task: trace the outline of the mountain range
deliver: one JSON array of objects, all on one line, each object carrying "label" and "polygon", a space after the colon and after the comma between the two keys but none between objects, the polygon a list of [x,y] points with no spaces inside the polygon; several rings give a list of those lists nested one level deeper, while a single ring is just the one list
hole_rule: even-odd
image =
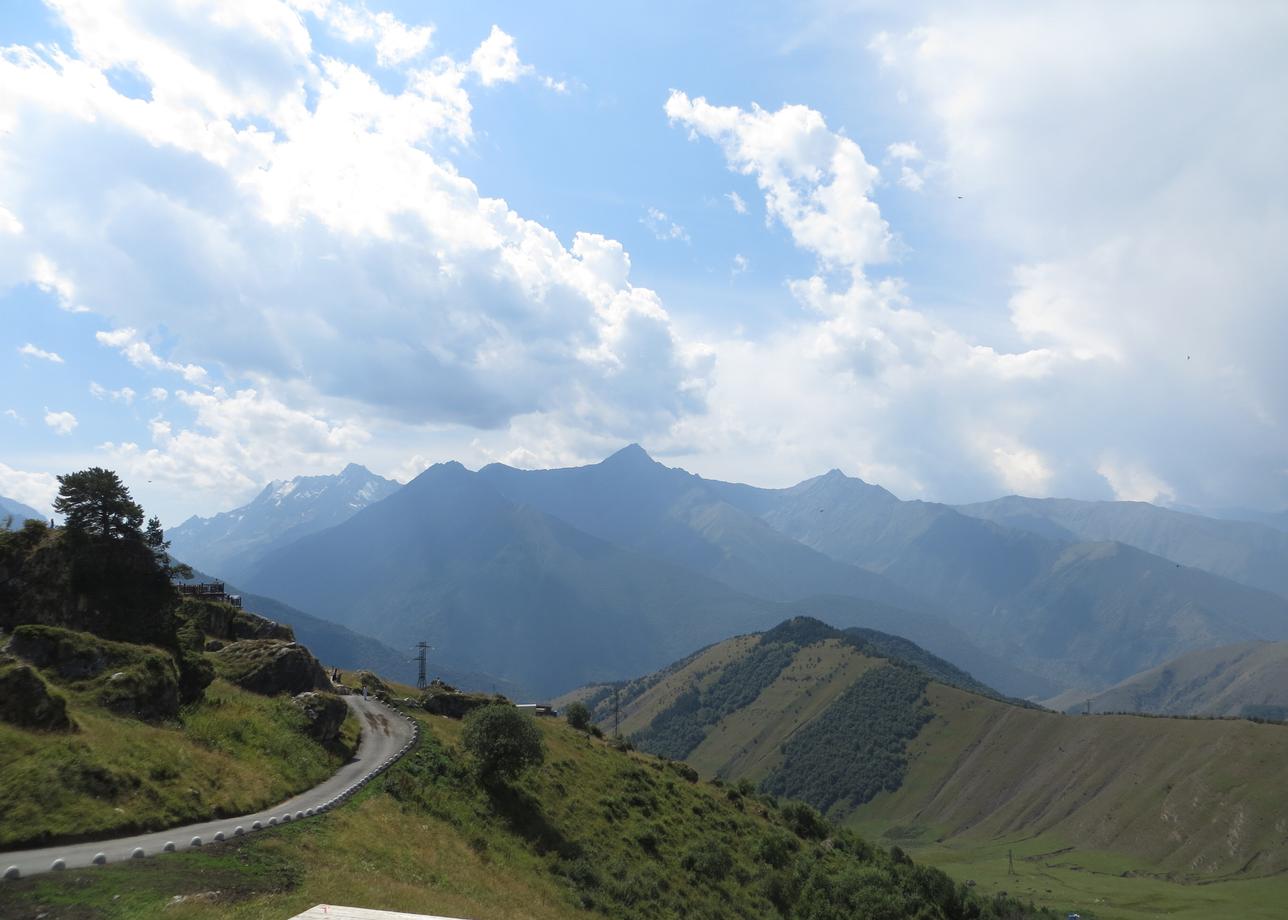
[{"label": "mountain range", "polygon": [[175,555],[190,562],[222,553],[225,564],[209,567],[246,588],[402,649],[424,638],[440,648],[439,657],[463,669],[493,673],[540,694],[648,671],[708,643],[806,613],[842,627],[860,626],[903,635],[1009,695],[1039,699],[1068,690],[1091,694],[1194,649],[1251,641],[1288,639],[1288,599],[1273,592],[1278,533],[1268,528],[1117,502],[1095,513],[1030,510],[1023,498],[960,508],[908,500],[836,471],[781,490],[710,480],[658,463],[635,444],[596,464],[559,470],[521,470],[494,463],[474,473],[455,463],[438,464],[402,488],[353,465],[338,477],[311,477],[269,487],[249,506],[173,532]]},{"label": "mountain range", "polygon": [[247,505],[206,518],[194,516],[166,532],[173,555],[196,567],[217,572],[224,578],[235,581],[261,556],[307,535],[339,524],[363,508],[390,495],[399,488],[399,484],[372,473],[360,464],[349,464],[337,475],[297,477],[290,481],[272,481]]}]

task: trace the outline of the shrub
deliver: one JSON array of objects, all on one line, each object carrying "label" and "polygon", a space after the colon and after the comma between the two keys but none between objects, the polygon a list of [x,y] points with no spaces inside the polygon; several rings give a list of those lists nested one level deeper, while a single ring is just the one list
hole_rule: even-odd
[{"label": "shrub", "polygon": [[540,765],[544,760],[544,744],[539,730],[532,719],[511,705],[495,703],[474,710],[466,716],[462,739],[465,749],[472,759],[479,776],[485,783],[514,778],[528,768]]},{"label": "shrub", "polygon": [[565,716],[570,727],[583,732],[589,731],[591,723],[591,715],[589,710],[583,702],[578,701],[570,704],[566,709]]},{"label": "shrub", "polygon": [[825,839],[831,830],[827,821],[816,809],[802,802],[789,802],[781,808],[780,813],[787,826],[799,837],[803,839]]}]

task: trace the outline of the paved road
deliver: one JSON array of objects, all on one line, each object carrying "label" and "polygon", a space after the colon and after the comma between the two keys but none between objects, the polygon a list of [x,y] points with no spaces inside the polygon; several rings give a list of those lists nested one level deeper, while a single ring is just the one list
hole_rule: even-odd
[{"label": "paved road", "polygon": [[376,701],[351,695],[344,698],[362,722],[363,729],[357,756],[323,783],[275,807],[252,814],[104,841],[66,844],[32,850],[0,852],[0,875],[12,878],[14,869],[23,877],[64,868],[70,869],[155,855],[172,850],[182,850],[249,833],[278,824],[310,817],[342,802],[404,754],[415,741],[418,725],[407,717]]}]

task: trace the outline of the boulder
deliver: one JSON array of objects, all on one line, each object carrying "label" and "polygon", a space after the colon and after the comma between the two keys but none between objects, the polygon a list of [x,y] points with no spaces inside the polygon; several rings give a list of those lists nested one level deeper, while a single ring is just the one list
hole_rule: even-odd
[{"label": "boulder", "polygon": [[369,670],[364,670],[357,671],[354,678],[359,690],[365,689],[373,696],[387,703],[391,696],[391,692],[389,686],[375,674]]},{"label": "boulder", "polygon": [[0,720],[22,727],[54,731],[68,731],[75,728],[66,712],[66,701],[62,696],[50,690],[38,673],[31,666],[17,665],[0,669]]},{"label": "boulder", "polygon": [[460,692],[443,684],[432,685],[426,690],[423,702],[424,709],[431,714],[441,715],[456,719],[462,718],[472,710],[497,702],[508,702],[503,696]]},{"label": "boulder", "polygon": [[159,653],[150,653],[142,656],[129,666],[114,672],[99,682],[98,698],[106,707],[119,714],[149,721],[165,720],[177,716],[181,701],[179,674],[175,662],[170,656]]},{"label": "boulder", "polygon": [[180,704],[180,668],[171,655],[153,647],[111,641],[89,634],[56,627],[27,624],[17,627],[9,644],[9,652],[43,670],[57,682],[70,684],[79,690],[93,690],[101,704],[119,714],[147,720],[170,719],[177,715]]},{"label": "boulder", "polygon": [[328,690],[332,687],[320,664],[306,648],[293,642],[278,640],[239,640],[229,644],[214,654],[216,672],[222,677],[250,691],[266,695],[287,693],[293,696],[311,690]]},{"label": "boulder", "polygon": [[310,736],[321,743],[329,743],[337,738],[348,711],[348,706],[337,696],[331,694],[309,691],[294,696],[293,701],[303,712],[307,720],[306,729]]},{"label": "boulder", "polygon": [[94,678],[109,668],[118,666],[133,659],[132,649],[118,647],[118,643],[111,643],[89,634],[56,627],[29,624],[16,627],[9,645],[9,652],[39,668],[53,671],[60,677],[67,680],[81,680]]}]

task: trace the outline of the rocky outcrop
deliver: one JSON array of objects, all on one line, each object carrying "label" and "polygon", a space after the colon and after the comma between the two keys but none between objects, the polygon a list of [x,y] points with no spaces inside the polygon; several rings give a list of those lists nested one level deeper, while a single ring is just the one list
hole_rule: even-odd
[{"label": "rocky outcrop", "polygon": [[306,648],[293,642],[278,640],[240,640],[229,644],[214,654],[216,672],[222,677],[250,691],[266,695],[285,693],[294,695],[313,690],[328,690],[332,687],[320,664]]},{"label": "rocky outcrop", "polygon": [[50,690],[38,673],[31,667],[23,664],[0,668],[0,720],[20,727],[56,731],[70,731],[74,727],[66,712],[66,702],[62,696]]},{"label": "rocky outcrop", "polygon": [[342,699],[332,694],[311,691],[295,695],[293,701],[301,710],[307,719],[306,730],[311,737],[324,744],[329,743],[338,738],[341,727],[348,713],[348,707]]},{"label": "rocky outcrop", "polygon": [[227,603],[196,598],[185,598],[180,605],[179,615],[198,627],[205,634],[216,640],[271,639],[293,642],[295,638],[292,628],[256,614],[238,609]]},{"label": "rocky outcrop", "polygon": [[22,625],[15,629],[9,645],[9,652],[39,668],[53,671],[57,676],[66,680],[81,680],[92,679],[106,670],[127,664],[136,658],[135,648],[127,645],[109,642],[88,634],[56,627],[36,625]]},{"label": "rocky outcrop", "polygon": [[426,691],[423,700],[423,708],[430,713],[456,719],[462,718],[472,710],[497,702],[508,702],[505,697],[498,695],[464,693],[436,679]]},{"label": "rocky outcrop", "polygon": [[356,672],[354,678],[359,690],[367,690],[369,694],[387,703],[391,696],[391,691],[388,685],[372,671],[363,669]]},{"label": "rocky outcrop", "polygon": [[[105,640],[91,634],[56,627],[27,624],[16,628],[8,647],[8,652],[44,671],[57,682],[69,684],[80,690],[93,690],[100,703],[119,714],[152,721],[172,718],[177,715],[181,700],[179,666],[171,655],[155,648]],[[210,681],[190,681],[199,690]]]}]

